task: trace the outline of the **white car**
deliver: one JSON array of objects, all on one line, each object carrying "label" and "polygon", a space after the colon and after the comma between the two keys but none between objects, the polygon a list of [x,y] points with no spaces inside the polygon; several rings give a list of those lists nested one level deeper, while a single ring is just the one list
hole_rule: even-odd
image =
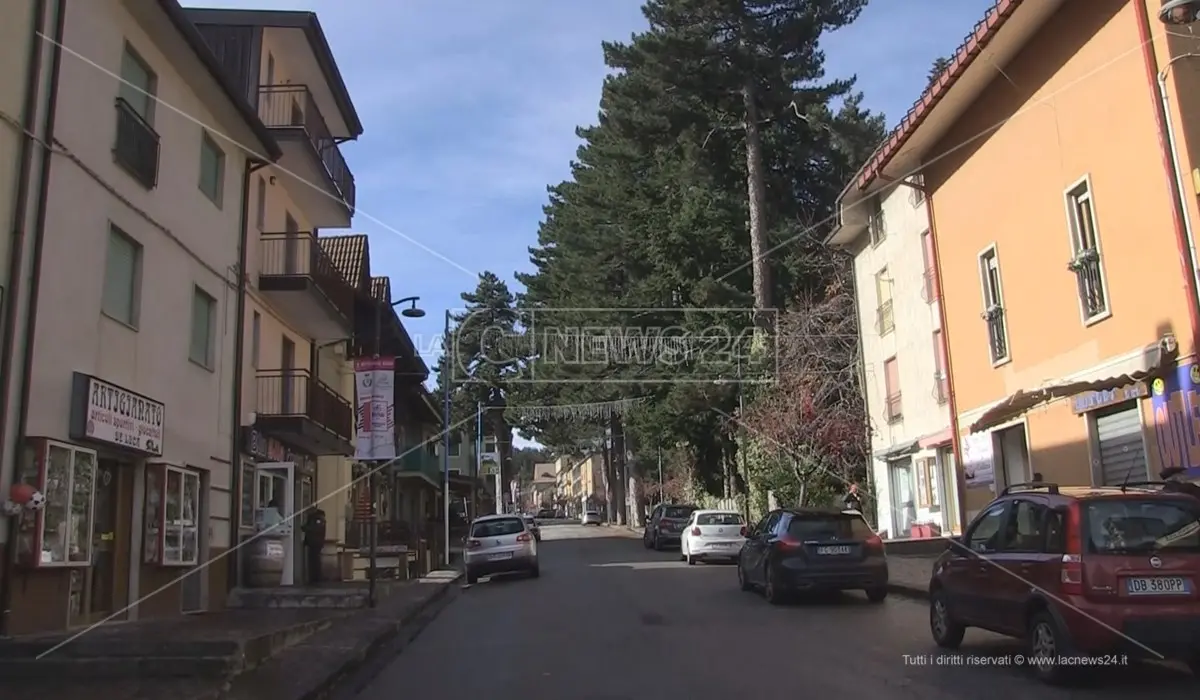
[{"label": "white car", "polygon": [[592,510],[588,510],[583,513],[581,517],[581,525],[595,525],[599,526],[603,523],[599,512]]},{"label": "white car", "polygon": [[736,560],[745,542],[746,524],[742,515],[731,510],[696,510],[685,526],[681,535],[681,557],[689,565],[693,565],[698,561],[706,561],[715,559]]},{"label": "white car", "polygon": [[537,541],[521,516],[508,514],[481,516],[471,524],[470,531],[465,541],[464,558],[466,582],[473,585],[480,578],[500,574],[523,573],[535,578],[539,576],[538,548]]}]

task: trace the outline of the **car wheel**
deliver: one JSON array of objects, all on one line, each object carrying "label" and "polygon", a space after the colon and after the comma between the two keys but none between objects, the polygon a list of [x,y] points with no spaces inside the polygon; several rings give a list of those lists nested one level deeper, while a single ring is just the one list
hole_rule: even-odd
[{"label": "car wheel", "polygon": [[665,550],[662,544],[657,535],[655,535],[653,539],[653,549],[660,552]]},{"label": "car wheel", "polygon": [[746,576],[740,560],[737,563],[737,573],[739,586],[742,591],[747,592],[752,590],[753,586]]},{"label": "car wheel", "polygon": [[643,537],[643,544],[646,549],[651,549],[652,547],[650,540],[644,532]]},{"label": "car wheel", "polygon": [[958,649],[965,635],[965,627],[955,621],[951,615],[945,592],[941,590],[937,590],[932,594],[930,604],[930,628],[935,643],[940,647],[950,649]]},{"label": "car wheel", "polygon": [[476,584],[478,580],[478,575],[474,572],[468,569],[466,572],[465,579],[467,584],[472,585]]},{"label": "car wheel", "polygon": [[770,605],[780,605],[785,602],[785,598],[784,593],[777,584],[776,577],[772,567],[769,563],[764,566],[763,579],[764,580],[763,593],[764,598]]},{"label": "car wheel", "polygon": [[1064,646],[1063,636],[1054,618],[1047,612],[1043,611],[1035,614],[1030,618],[1027,631],[1028,659],[1036,677],[1043,682],[1052,685],[1059,685],[1069,680],[1071,667],[1058,664],[1057,659],[1068,654]]},{"label": "car wheel", "polygon": [[884,586],[874,588],[870,588],[865,591],[868,601],[872,603],[881,603],[885,601],[888,595],[888,589]]},{"label": "car wheel", "polygon": [[687,565],[692,566],[696,564],[696,558],[689,554],[684,556],[685,562],[686,560]]}]

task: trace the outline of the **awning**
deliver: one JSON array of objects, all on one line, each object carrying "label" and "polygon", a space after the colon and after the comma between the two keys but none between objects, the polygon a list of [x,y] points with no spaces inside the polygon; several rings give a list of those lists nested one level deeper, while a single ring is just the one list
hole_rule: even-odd
[{"label": "awning", "polygon": [[1112,389],[1146,380],[1164,374],[1173,367],[1178,357],[1178,346],[1173,336],[1167,336],[1158,342],[1145,348],[1142,356],[1136,359],[1141,368],[1111,376],[1081,378],[1053,383],[1033,390],[1020,390],[987,409],[968,429],[972,433],[982,431],[1009,421],[1042,404],[1086,392]]},{"label": "awning", "polygon": [[915,440],[911,440],[880,450],[874,452],[874,457],[882,461],[894,461],[915,453],[919,450],[919,441]]}]

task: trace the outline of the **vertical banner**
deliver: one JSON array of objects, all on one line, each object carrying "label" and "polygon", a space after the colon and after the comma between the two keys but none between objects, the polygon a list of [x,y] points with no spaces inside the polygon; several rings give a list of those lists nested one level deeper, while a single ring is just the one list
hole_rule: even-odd
[{"label": "vertical banner", "polygon": [[362,461],[392,460],[396,457],[395,435],[394,374],[395,358],[367,358],[355,360],[356,396],[356,459]]},{"label": "vertical banner", "polygon": [[1156,378],[1152,381],[1150,391],[1153,414],[1154,445],[1157,449],[1160,468],[1183,468],[1188,477],[1195,479],[1200,478],[1200,422],[1195,418],[1200,412],[1200,364],[1186,362],[1180,364],[1165,376]]}]

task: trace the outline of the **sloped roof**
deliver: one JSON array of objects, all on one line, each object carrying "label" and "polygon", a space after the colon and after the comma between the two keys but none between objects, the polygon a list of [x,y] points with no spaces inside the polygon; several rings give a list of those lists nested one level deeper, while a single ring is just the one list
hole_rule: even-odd
[{"label": "sloped roof", "polygon": [[370,278],[370,290],[372,298],[376,300],[385,302],[390,304],[392,300],[391,293],[390,277],[379,276]]},{"label": "sloped roof", "polygon": [[346,235],[322,236],[317,237],[323,249],[330,258],[336,269],[341,273],[348,284],[355,289],[360,289],[363,282],[363,272],[369,262],[369,250],[368,237],[364,234],[350,234]]}]

